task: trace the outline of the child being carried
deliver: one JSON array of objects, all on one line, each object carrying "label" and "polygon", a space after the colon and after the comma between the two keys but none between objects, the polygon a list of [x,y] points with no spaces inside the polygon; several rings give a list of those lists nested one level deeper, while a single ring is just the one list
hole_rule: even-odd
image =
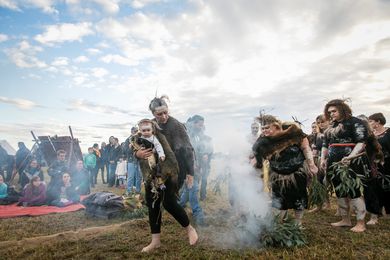
[{"label": "child being carried", "polygon": [[160,161],[164,161],[165,159],[165,154],[161,144],[158,139],[154,134],[154,122],[148,119],[142,119],[138,124],[140,130],[141,136],[138,138],[137,143],[142,147],[146,149],[151,148],[153,149],[155,156],[150,156],[148,159],[148,163],[150,168],[153,169],[157,166],[156,155]]}]

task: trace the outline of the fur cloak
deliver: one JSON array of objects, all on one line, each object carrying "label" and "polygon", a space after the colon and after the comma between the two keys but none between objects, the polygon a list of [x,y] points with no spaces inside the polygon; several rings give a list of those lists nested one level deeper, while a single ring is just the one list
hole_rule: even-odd
[{"label": "fur cloak", "polygon": [[[165,154],[165,160],[159,162],[159,169],[161,173],[163,179],[165,180],[169,177],[171,177],[173,182],[177,183],[177,178],[179,170],[178,164],[175,155],[172,150],[164,135],[157,129],[155,135],[161,144]],[[157,168],[151,169],[147,159],[139,159],[140,166],[143,177],[147,182],[152,180],[156,174]],[[131,144],[133,148],[134,152],[138,151],[141,147],[140,143],[138,139],[139,138],[138,134],[131,137]]]},{"label": "fur cloak", "polygon": [[170,147],[175,155],[179,167],[178,180],[178,188],[180,189],[184,182],[186,175],[190,175],[194,176],[194,168],[195,156],[193,146],[192,146],[184,124],[183,124],[176,119],[170,116],[165,124],[158,124],[160,131],[165,137]]},{"label": "fur cloak", "polygon": [[268,159],[274,155],[278,156],[277,155],[288,147],[292,145],[300,145],[306,136],[300,128],[294,124],[289,125],[284,125],[281,132],[274,136],[260,136],[255,143],[252,148],[257,161],[257,167],[262,168],[264,159]]}]

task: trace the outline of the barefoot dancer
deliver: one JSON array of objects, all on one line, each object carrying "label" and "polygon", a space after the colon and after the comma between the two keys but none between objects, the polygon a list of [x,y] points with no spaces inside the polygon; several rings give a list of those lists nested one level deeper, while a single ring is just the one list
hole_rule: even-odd
[{"label": "barefoot dancer", "polygon": [[[355,161],[351,161],[352,158],[364,151],[366,140],[367,142],[367,129],[361,120],[352,116],[352,112],[350,108],[343,100],[336,99],[327,103],[324,110],[325,119],[331,120],[331,126],[325,132],[324,145],[322,149],[321,164],[321,168],[326,169],[328,173],[333,170],[332,163],[345,163],[350,165],[349,177],[356,178],[356,174],[365,175],[364,163],[359,164]],[[354,190],[349,189],[348,193],[336,190],[337,200],[342,220],[331,225],[336,227],[345,226],[351,226],[351,222],[349,214],[349,204],[351,204],[356,214],[357,224],[350,230],[354,232],[362,232],[366,229],[364,220],[366,212],[365,203],[359,188],[354,188]],[[335,188],[342,184],[337,172],[332,181]]]},{"label": "barefoot dancer", "polygon": [[191,226],[187,215],[185,211],[177,202],[177,192],[179,187],[186,181],[187,186],[193,186],[194,162],[194,153],[187,134],[184,125],[168,114],[168,107],[164,98],[154,98],[150,103],[149,107],[154,116],[157,123],[161,129],[156,132],[156,136],[159,140],[164,150],[166,158],[161,164],[160,170],[164,180],[164,185],[160,184],[153,175],[147,162],[147,158],[154,155],[152,149],[141,149],[136,151],[136,156],[141,159],[140,164],[142,172],[146,180],[145,185],[146,198],[149,214],[149,219],[152,235],[152,240],[150,244],[142,249],[142,252],[148,252],[160,247],[161,219],[161,202],[164,207],[187,231],[190,245],[196,244],[198,237],[195,229]]},{"label": "barefoot dancer", "polygon": [[295,213],[296,222],[301,225],[304,210],[307,206],[308,197],[306,188],[307,182],[307,174],[302,167],[306,160],[309,170],[308,174],[315,175],[318,170],[314,163],[313,156],[308,140],[300,128],[294,124],[283,124],[273,116],[267,115],[262,115],[261,119],[262,129],[262,135],[256,142],[253,147],[253,151],[256,157],[257,167],[262,168],[264,159],[268,159],[270,164],[270,179],[272,190],[272,206],[280,210],[280,214],[283,219],[286,214],[288,209],[294,209]]}]

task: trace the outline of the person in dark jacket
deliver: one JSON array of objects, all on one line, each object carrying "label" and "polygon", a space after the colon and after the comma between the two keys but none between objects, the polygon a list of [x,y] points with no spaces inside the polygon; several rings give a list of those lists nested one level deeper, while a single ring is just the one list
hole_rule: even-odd
[{"label": "person in dark jacket", "polygon": [[108,182],[108,186],[110,187],[114,186],[115,182],[115,173],[117,165],[118,162],[122,155],[122,151],[118,138],[112,137],[110,137],[110,147],[108,157],[109,165]]},{"label": "person in dark jacket", "polygon": [[5,177],[7,182],[9,182],[13,181],[14,176],[16,173],[15,158],[16,157],[12,155],[8,155],[8,164],[6,168],[6,175]]},{"label": "person in dark jacket", "polygon": [[[0,145],[0,175],[2,175],[6,180],[8,176],[5,176],[6,171],[7,173],[8,161],[8,154],[6,150]],[[9,175],[9,174],[10,173],[6,174]]]},{"label": "person in dark jacket", "polygon": [[47,187],[47,192],[52,194],[52,190],[62,183],[62,176],[65,172],[69,172],[69,171],[66,159],[65,161],[66,156],[66,152],[63,150],[58,150],[57,153],[57,160],[51,164],[49,168],[48,169],[48,174],[51,178],[49,183]]},{"label": "person in dark jacket", "polygon": [[23,189],[27,183],[28,184],[34,176],[39,176],[41,181],[45,180],[44,179],[43,173],[38,165],[38,164],[37,160],[33,159],[30,163],[28,167],[26,167],[22,174],[22,178],[21,185]]},{"label": "person in dark jacket", "polygon": [[18,145],[19,148],[15,155],[16,165],[16,170],[19,175],[19,182],[21,185],[23,177],[22,179],[22,177],[24,169],[27,167],[31,159],[31,155],[30,151],[25,145],[23,142],[19,142]]},{"label": "person in dark jacket", "polygon": [[[365,200],[358,184],[351,187],[346,182],[352,179],[358,180],[359,176],[369,177],[370,173],[369,168],[369,160],[366,146],[367,148],[369,134],[368,129],[361,119],[352,116],[352,110],[344,100],[338,99],[330,100],[325,106],[324,111],[325,118],[331,122],[330,126],[324,133],[324,139],[321,158],[321,166],[331,177],[332,183],[335,188],[340,214],[342,218],[341,221],[330,224],[335,227],[344,227],[352,225],[350,217],[350,206],[352,206],[355,212],[357,221],[356,225],[350,230],[354,232],[364,232],[366,229],[365,223],[366,207]],[[346,171],[336,171],[340,165],[345,165]],[[348,189],[337,189],[344,186],[348,187]],[[342,178],[342,172],[348,178]],[[354,160],[358,158],[360,156],[360,160]]]},{"label": "person in dark jacket", "polygon": [[154,154],[152,149],[140,149],[136,150],[136,155],[140,160],[140,164],[142,172],[145,178],[145,194],[149,215],[149,220],[152,236],[152,240],[150,244],[142,249],[142,252],[149,252],[160,247],[161,219],[160,208],[162,204],[167,211],[174,217],[187,232],[190,245],[195,245],[198,239],[197,231],[191,226],[187,215],[185,211],[177,202],[177,195],[178,189],[186,180],[186,184],[190,189],[193,185],[194,167],[194,151],[192,147],[184,125],[168,114],[168,107],[164,97],[159,98],[154,98],[150,103],[149,108],[155,118],[155,120],[161,130],[156,129],[156,135],[162,145],[167,158],[161,164],[161,173],[165,182],[160,183],[158,177],[149,170],[149,166],[146,159]]},{"label": "person in dark jacket", "polygon": [[[102,142],[100,151],[101,157],[101,163],[100,168],[102,175],[102,180],[103,184],[106,184],[107,182],[109,166],[108,157],[108,153],[109,149],[105,142]],[[104,178],[104,172],[106,172],[106,178]]]},{"label": "person in dark jacket", "polygon": [[78,160],[75,168],[71,176],[72,184],[75,188],[76,193],[80,195],[86,195],[90,193],[90,189],[89,176],[88,172],[84,167],[83,161],[82,160]]},{"label": "person in dark jacket", "polygon": [[80,196],[77,194],[75,190],[75,186],[72,185],[70,175],[69,173],[64,173],[62,176],[62,181],[59,183],[57,183],[54,189],[48,190],[47,197],[48,204],[53,206],[62,207],[63,207],[80,202]]},{"label": "person in dark jacket", "polygon": [[[100,146],[96,143],[94,143],[92,149],[93,147],[93,152],[96,158],[96,165],[94,170],[95,174],[94,181],[96,182],[93,184],[97,184],[97,176],[99,172],[99,168],[100,170],[102,166],[102,156],[99,147]],[[104,173],[103,171],[101,173],[102,177],[102,181],[104,184]]]}]

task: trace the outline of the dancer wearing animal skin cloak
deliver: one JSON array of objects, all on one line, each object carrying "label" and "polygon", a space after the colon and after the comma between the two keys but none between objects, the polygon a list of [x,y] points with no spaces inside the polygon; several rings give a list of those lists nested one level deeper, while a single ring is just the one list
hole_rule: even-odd
[{"label": "dancer wearing animal skin cloak", "polygon": [[145,192],[149,215],[149,219],[152,235],[152,240],[150,244],[142,249],[143,252],[149,252],[161,246],[160,238],[161,228],[161,205],[186,229],[188,236],[190,245],[194,245],[198,241],[198,236],[195,229],[191,226],[187,215],[185,211],[177,202],[177,196],[178,188],[186,181],[187,186],[193,186],[194,164],[194,156],[192,147],[185,129],[184,125],[169,115],[167,103],[164,98],[154,98],[150,103],[149,107],[160,129],[155,128],[155,135],[160,142],[165,153],[165,160],[160,162],[160,169],[159,176],[163,181],[163,185],[158,181],[157,174],[157,166],[154,170],[150,168],[147,158],[154,155],[153,149],[149,148],[144,148],[134,145],[134,150],[136,155],[140,160],[140,165],[145,181]]},{"label": "dancer wearing animal skin cloak", "polygon": [[[283,124],[273,116],[269,115],[262,115],[261,121],[262,123],[262,134],[253,146],[253,151],[257,161],[257,167],[262,168],[264,159],[269,159],[270,169],[270,178],[272,193],[272,206],[280,210],[281,217],[285,216],[288,209],[294,209],[296,221],[300,225],[302,222],[303,212],[308,203],[308,197],[306,188],[307,182],[307,174],[315,175],[318,170],[314,163],[313,156],[306,136],[296,124]],[[306,160],[308,167],[308,174],[304,169],[304,164]]]}]

